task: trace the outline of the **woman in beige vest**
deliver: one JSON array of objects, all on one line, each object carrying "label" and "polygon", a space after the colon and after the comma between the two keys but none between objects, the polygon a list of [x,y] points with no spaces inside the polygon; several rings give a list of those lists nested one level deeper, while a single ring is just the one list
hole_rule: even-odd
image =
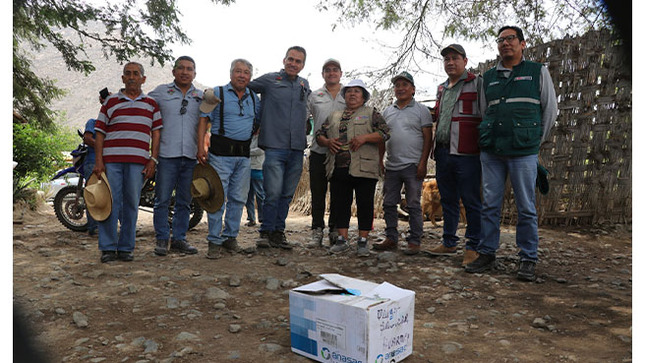
[{"label": "woman in beige vest", "polygon": [[317,143],[328,148],[325,164],[331,192],[331,207],[336,213],[336,225],[339,235],[335,244],[331,247],[330,252],[339,253],[349,249],[348,232],[354,192],[356,197],[359,237],[357,241],[357,254],[361,257],[369,256],[368,242],[367,237],[372,229],[374,210],[374,193],[379,174],[379,167],[384,151],[384,143],[389,137],[389,128],[380,113],[373,108],[365,105],[370,95],[362,80],[352,80],[348,85],[342,88],[341,93],[346,103],[346,110],[333,112],[327,119],[316,134]]}]

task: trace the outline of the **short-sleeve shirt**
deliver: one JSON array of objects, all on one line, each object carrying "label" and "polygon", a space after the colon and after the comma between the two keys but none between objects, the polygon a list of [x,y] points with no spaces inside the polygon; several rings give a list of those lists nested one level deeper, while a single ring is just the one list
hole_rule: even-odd
[{"label": "short-sleeve shirt", "polygon": [[149,159],[150,144],[152,131],[161,129],[163,125],[160,110],[155,100],[143,93],[133,100],[126,96],[121,91],[108,97],[102,106],[95,126],[95,130],[105,135],[103,146],[103,162],[108,163],[131,163],[146,164]]},{"label": "short-sleeve shirt", "polygon": [[390,130],[390,137],[386,142],[386,149],[387,155],[385,165],[388,170],[401,170],[412,164],[417,165],[421,157],[424,139],[422,129],[428,127],[432,127],[432,117],[428,108],[412,99],[404,108],[400,109],[396,103],[387,107],[383,114],[383,116]]},{"label": "short-sleeve shirt", "polygon": [[172,83],[160,85],[147,95],[154,98],[159,107],[163,121],[163,128],[160,136],[160,149],[159,156],[166,158],[187,157],[185,158],[196,159],[197,149],[197,132],[200,113],[199,108],[203,95],[203,91],[195,88],[192,84],[185,96],[175,83],[171,82]]},{"label": "short-sleeve shirt", "polygon": [[[314,135],[321,127],[327,118],[333,111],[342,110],[345,108],[345,101],[341,93],[339,91],[334,99],[331,94],[324,86],[319,89],[311,93],[309,97],[308,106],[313,117],[314,121],[313,131]],[[328,151],[326,147],[318,145],[318,143],[314,141],[310,147],[310,150],[319,154],[324,154]]]},{"label": "short-sleeve shirt", "polygon": [[211,113],[201,113],[201,117],[208,117],[211,123],[211,135],[218,135],[220,130],[220,108],[223,107],[224,125],[224,136],[233,140],[244,141],[251,139],[256,115],[260,114],[260,101],[256,99],[254,100],[250,90],[247,87],[243,96],[239,98],[235,90],[230,83],[222,87],[225,96],[219,95],[219,87],[214,87],[215,93],[223,102],[218,104]]}]

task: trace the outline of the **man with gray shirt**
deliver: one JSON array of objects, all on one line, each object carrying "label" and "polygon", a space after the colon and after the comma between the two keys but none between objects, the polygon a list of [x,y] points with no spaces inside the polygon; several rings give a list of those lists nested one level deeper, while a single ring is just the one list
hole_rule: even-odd
[{"label": "man with gray shirt", "polygon": [[[342,74],[341,66],[338,60],[330,58],[323,63],[322,74],[325,84],[319,89],[313,92],[309,97],[308,106],[314,120],[313,134],[315,135],[330,114],[334,111],[345,109],[345,101],[340,92],[342,85],[340,81]],[[324,164],[327,152],[327,148],[320,145],[314,141],[310,147],[309,167],[310,185],[312,204],[312,236],[308,247],[313,248],[322,245],[324,222],[324,216],[326,208],[326,196],[328,188],[328,183]],[[331,207],[328,221],[330,245],[335,242],[337,235],[334,218],[335,211]]]},{"label": "man with gray shirt", "polygon": [[172,72],[174,76],[173,82],[159,86],[148,94],[158,102],[164,125],[161,135],[159,158],[155,183],[155,200],[153,221],[157,243],[153,253],[159,256],[165,256],[168,251],[168,244],[170,237],[170,227],[168,221],[168,213],[171,196],[175,191],[175,200],[174,213],[172,221],[172,238],[170,244],[171,251],[189,254],[197,254],[197,249],[186,241],[186,233],[189,225],[191,196],[190,187],[197,154],[197,128],[199,121],[199,107],[203,94],[202,90],[196,89],[192,83],[196,74],[195,62],[191,57],[183,56],[176,59]]},{"label": "man with gray shirt", "polygon": [[390,137],[386,143],[385,178],[383,188],[384,198],[383,202],[384,216],[386,224],[386,238],[383,242],[372,245],[375,250],[394,250],[398,248],[398,214],[397,207],[401,199],[401,188],[405,185],[405,195],[409,216],[410,234],[407,239],[408,243],[404,253],[408,255],[413,255],[419,253],[423,228],[423,219],[420,200],[421,196],[422,184],[427,172],[427,161],[431,150],[432,130],[432,117],[428,108],[414,101],[415,88],[413,76],[407,72],[403,72],[392,79],[396,100],[394,104],[386,108],[383,115],[390,130]]}]

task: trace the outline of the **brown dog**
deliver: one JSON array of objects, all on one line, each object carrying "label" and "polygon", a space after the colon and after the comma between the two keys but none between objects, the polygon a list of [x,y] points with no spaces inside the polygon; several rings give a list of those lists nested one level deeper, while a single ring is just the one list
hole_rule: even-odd
[{"label": "brown dog", "polygon": [[[430,220],[434,227],[438,227],[436,221],[437,217],[442,218],[442,208],[440,202],[441,198],[436,179],[430,179],[430,180],[423,182],[422,195],[422,213],[425,219]],[[466,220],[465,209],[460,199],[460,222],[466,225]]]}]

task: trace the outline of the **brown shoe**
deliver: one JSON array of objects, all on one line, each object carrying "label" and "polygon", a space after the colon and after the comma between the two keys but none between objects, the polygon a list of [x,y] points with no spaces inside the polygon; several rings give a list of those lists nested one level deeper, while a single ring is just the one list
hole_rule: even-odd
[{"label": "brown shoe", "polygon": [[436,247],[429,250],[428,252],[430,255],[437,256],[448,256],[456,254],[456,247],[446,247],[445,245],[441,244]]},{"label": "brown shoe", "polygon": [[415,255],[419,253],[420,251],[420,245],[411,243],[408,243],[407,248],[404,249],[403,252],[406,255]]},{"label": "brown shoe", "polygon": [[372,245],[372,249],[380,251],[395,250],[398,248],[398,243],[388,238],[385,239],[385,240],[379,243],[375,243]]},{"label": "brown shoe", "polygon": [[477,259],[479,255],[476,251],[465,249],[464,255],[462,263],[462,267],[464,267]]}]

